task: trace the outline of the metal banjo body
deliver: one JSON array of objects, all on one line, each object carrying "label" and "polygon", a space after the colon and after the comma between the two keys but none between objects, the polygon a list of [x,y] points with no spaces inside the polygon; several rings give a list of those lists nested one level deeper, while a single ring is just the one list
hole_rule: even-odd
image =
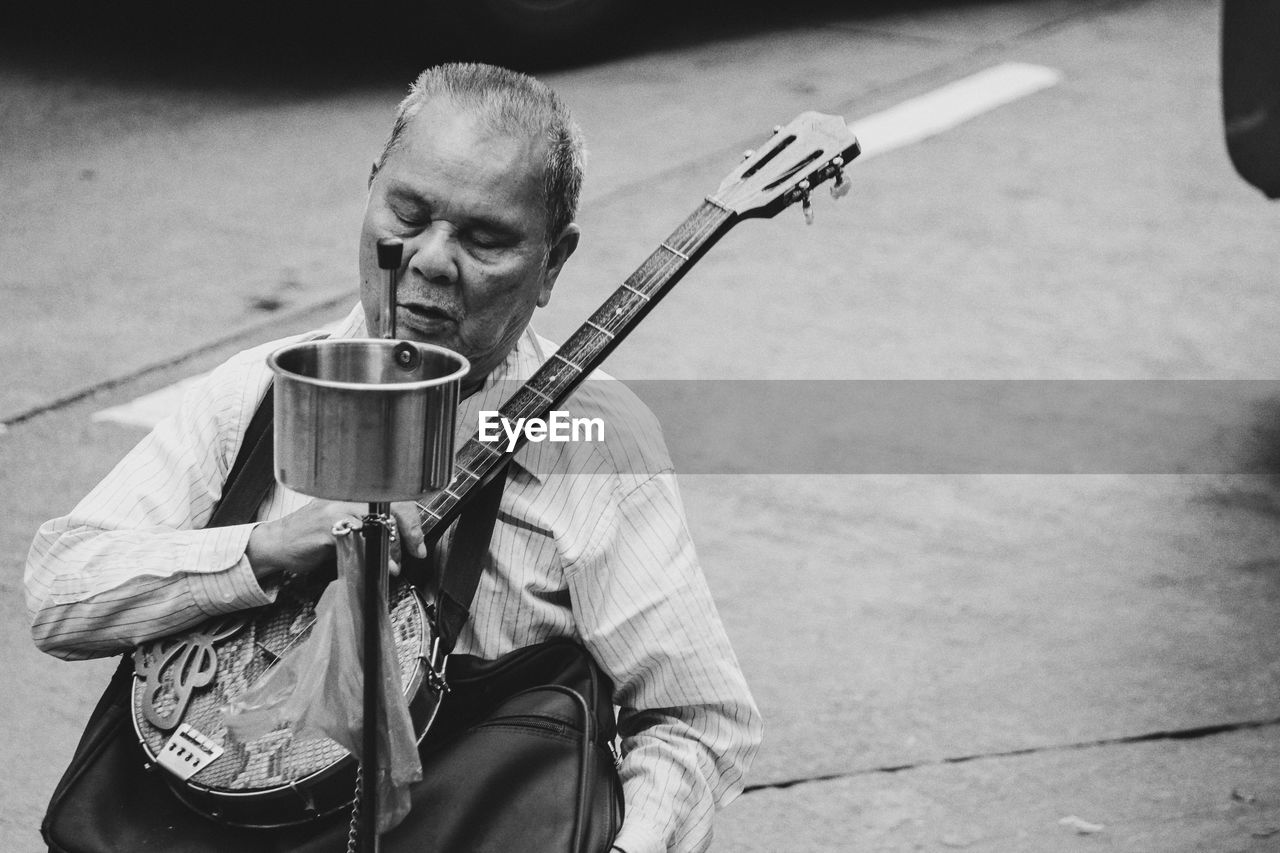
[{"label": "metal banjo body", "polygon": [[[310,634],[323,585],[292,579],[279,588],[275,605],[209,621],[185,634],[140,645],[134,653],[135,676],[132,687],[132,721],[140,742],[155,771],[166,773],[176,795],[196,811],[221,822],[250,827],[272,827],[303,823],[351,805],[355,793],[356,761],[345,748],[325,736],[283,728],[242,743],[234,738],[223,721],[224,709]],[[390,591],[389,609],[401,677],[418,737],[424,734],[441,699],[435,681],[426,676],[434,640],[433,626],[417,590],[407,583],[396,583]]]}]

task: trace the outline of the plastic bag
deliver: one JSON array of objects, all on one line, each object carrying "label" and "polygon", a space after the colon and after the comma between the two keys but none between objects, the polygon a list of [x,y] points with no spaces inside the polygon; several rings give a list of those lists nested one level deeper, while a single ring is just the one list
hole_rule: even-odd
[{"label": "plastic bag", "polygon": [[[316,621],[308,638],[291,654],[284,658],[226,709],[225,721],[230,734],[244,742],[280,728],[291,727],[296,734],[309,729],[329,737],[360,759],[362,754],[363,682],[363,539],[353,531],[344,533],[335,527],[339,576],[325,590],[316,606]],[[380,607],[379,622],[383,720],[379,720],[378,832],[387,832],[407,816],[410,808],[409,785],[423,777],[412,722],[403,691],[396,649],[387,608]]]}]

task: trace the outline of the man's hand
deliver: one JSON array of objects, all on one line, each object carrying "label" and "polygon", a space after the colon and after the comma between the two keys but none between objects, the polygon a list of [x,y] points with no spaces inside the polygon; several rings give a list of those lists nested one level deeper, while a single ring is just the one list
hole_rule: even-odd
[{"label": "man's hand", "polygon": [[[246,555],[257,579],[262,580],[281,572],[304,574],[333,564],[335,552],[334,525],[345,521],[358,528],[368,511],[366,504],[317,500],[286,516],[258,524],[251,533],[246,550]],[[426,548],[417,506],[414,502],[399,502],[391,505],[395,535],[390,549],[393,574],[398,572],[402,548],[419,558],[426,557]]]}]

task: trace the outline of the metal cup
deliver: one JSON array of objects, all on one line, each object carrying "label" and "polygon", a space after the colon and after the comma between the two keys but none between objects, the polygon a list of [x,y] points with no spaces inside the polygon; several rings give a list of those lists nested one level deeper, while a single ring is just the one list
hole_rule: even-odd
[{"label": "metal cup", "polygon": [[455,420],[462,380],[470,365],[463,356],[446,348],[422,343],[381,339],[331,339],[288,345],[267,357],[275,376],[274,433],[276,479],[288,488],[319,498],[377,503],[411,499],[448,484],[453,473]]}]

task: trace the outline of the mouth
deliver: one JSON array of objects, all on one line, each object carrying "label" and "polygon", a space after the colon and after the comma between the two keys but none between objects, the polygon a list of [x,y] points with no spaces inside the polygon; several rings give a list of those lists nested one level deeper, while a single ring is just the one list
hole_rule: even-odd
[{"label": "mouth", "polygon": [[397,323],[422,331],[439,331],[447,325],[457,325],[457,318],[450,312],[438,306],[399,303]]}]

